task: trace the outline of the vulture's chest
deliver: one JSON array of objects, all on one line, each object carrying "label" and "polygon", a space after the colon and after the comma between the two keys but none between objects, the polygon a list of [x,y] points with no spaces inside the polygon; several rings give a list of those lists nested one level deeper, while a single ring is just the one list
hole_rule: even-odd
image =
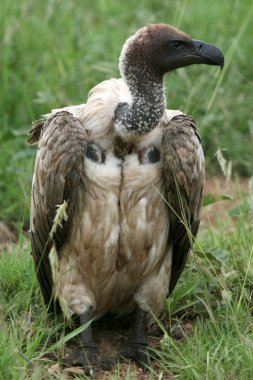
[{"label": "vulture's chest", "polygon": [[85,261],[87,256],[90,262],[89,266],[95,277],[105,276],[116,271],[126,271],[135,277],[152,271],[158,264],[163,256],[168,234],[168,219],[166,205],[164,201],[164,187],[161,156],[159,147],[151,142],[134,144],[117,144],[111,149],[103,149],[95,142],[91,141],[88,145],[85,160],[85,169],[87,185],[87,190],[85,197],[83,214],[78,227],[79,233],[74,240],[80,243],[78,251]]},{"label": "vulture's chest", "polygon": [[[90,141],[86,150],[85,165],[85,180],[86,186],[85,193],[80,193],[83,206],[73,224],[70,238],[62,250],[62,257],[60,274],[66,273],[70,276],[68,282],[72,284],[79,284],[72,297],[68,286],[65,290],[66,280],[58,286],[58,291],[70,306],[74,301],[79,303],[82,294],[86,294],[98,308],[96,312],[100,315],[109,310],[119,311],[127,310],[132,304],[134,295],[139,290],[145,292],[145,284],[152,284],[157,277],[161,276],[161,269],[165,274],[166,284],[168,280],[168,270],[164,263],[167,259],[169,223],[164,193],[163,169],[159,144],[145,141],[130,147],[123,152],[116,154],[114,149],[104,149],[96,142]],[[164,285],[165,290],[161,292],[160,302],[162,306],[167,285]],[[158,284],[165,284],[162,279]],[[152,291],[148,287],[147,294]],[[72,311],[77,309],[71,306]]]}]

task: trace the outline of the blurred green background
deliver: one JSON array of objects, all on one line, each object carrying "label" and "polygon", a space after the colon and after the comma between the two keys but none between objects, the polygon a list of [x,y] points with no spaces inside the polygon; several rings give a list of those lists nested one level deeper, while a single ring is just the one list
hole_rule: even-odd
[{"label": "blurred green background", "polygon": [[102,80],[118,76],[118,58],[124,40],[139,28],[149,23],[162,22],[173,24],[198,39],[202,39],[218,45],[226,56],[226,64],[222,72],[211,66],[194,66],[176,71],[166,79],[168,108],[180,109],[196,118],[200,127],[207,164],[207,172],[211,175],[220,174],[215,154],[218,148],[224,149],[222,154],[233,163],[233,173],[242,176],[250,176],[253,172],[253,117],[252,112],[253,76],[252,53],[252,0],[213,0],[209,2],[201,0],[130,0],[126,1],[112,0],[89,1],[85,0],[2,0],[0,4],[0,179],[0,219],[28,224],[31,180],[36,148],[26,146],[27,133],[32,122],[51,109],[67,105],[85,102],[89,89]]}]

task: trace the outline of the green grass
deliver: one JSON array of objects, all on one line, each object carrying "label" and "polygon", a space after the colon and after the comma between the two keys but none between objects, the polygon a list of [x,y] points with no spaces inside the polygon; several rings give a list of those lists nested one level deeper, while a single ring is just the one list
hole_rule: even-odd
[{"label": "green grass", "polygon": [[[181,28],[196,38],[217,44],[226,56],[226,66],[221,74],[216,68],[205,66],[195,66],[179,70],[166,79],[168,106],[192,114],[197,120],[201,130],[208,171],[211,175],[220,171],[215,158],[216,149],[221,148],[225,157],[233,162],[233,174],[252,175],[253,161],[252,149],[253,131],[252,103],[253,83],[253,71],[251,62],[253,9],[250,0],[239,1],[215,0],[208,4],[202,0],[186,1],[145,0],[121,2],[117,0],[82,1],[52,0],[39,1],[23,0],[2,0],[0,4],[0,199],[1,219],[15,222],[18,228],[28,227],[31,180],[36,149],[26,146],[26,135],[33,121],[52,108],[84,102],[90,88],[100,81],[118,75],[118,58],[123,41],[141,26],[153,22],[166,22]],[[210,226],[200,234],[196,254],[192,256],[182,277],[170,300],[165,304],[174,330],[179,326],[187,337],[182,341],[173,340],[166,332],[158,354],[164,376],[182,379],[252,379],[253,363],[252,293],[253,285],[253,224],[249,214],[251,208],[242,206],[243,214],[225,222],[220,219],[219,226]],[[47,368],[52,364],[42,356],[59,339],[64,331],[62,321],[47,318],[34,274],[29,244],[20,232],[20,244],[11,252],[0,252],[0,379],[50,379]],[[183,327],[186,321],[193,325],[192,333],[186,333]],[[128,379],[134,378],[129,367]],[[56,347],[57,357],[62,347]]]},{"label": "green grass", "polygon": [[253,85],[253,74],[251,62],[251,29],[253,18],[253,10],[250,0],[239,1],[215,0],[208,5],[201,0],[179,0],[175,1],[147,0],[120,2],[116,0],[85,1],[49,0],[43,1],[15,0],[3,0],[0,4],[0,44],[1,48],[0,63],[0,201],[1,218],[16,221],[24,220],[28,222],[30,188],[35,149],[26,145],[26,135],[33,121],[52,108],[85,102],[89,89],[102,80],[118,76],[118,58],[122,44],[127,37],[143,25],[154,22],[163,22],[170,23],[181,28],[195,37],[217,44],[223,51],[226,57],[226,64],[222,74],[215,67],[205,66],[194,66],[178,70],[167,78],[168,106],[190,113],[196,118],[201,129],[208,170],[212,173],[217,173],[218,168],[214,155],[218,148],[224,148],[227,159],[232,160],[234,171],[242,175],[251,175],[253,166],[252,145],[252,136],[253,121],[251,113]]},{"label": "green grass", "polygon": [[[182,276],[170,299],[165,303],[171,325],[171,336],[164,328],[164,337],[161,343],[160,349],[156,351],[163,376],[184,379],[215,379],[252,379],[253,367],[252,357],[253,353],[252,295],[253,283],[253,232],[252,215],[245,213],[240,216],[231,218],[229,214],[225,221],[221,219],[216,226],[209,226],[201,231],[196,247],[196,252],[192,255]],[[61,321],[46,316],[46,311],[34,276],[33,265],[26,239],[22,238],[18,247],[9,252],[0,253],[0,379],[51,379],[48,370],[53,362],[43,354],[53,351],[58,358],[62,349],[62,344],[54,344],[60,340],[68,340],[69,335],[65,335],[64,326]],[[174,329],[181,329],[184,339],[178,340],[172,337]],[[130,365],[128,379],[135,379],[135,373]],[[192,328],[189,333],[185,328],[187,322]],[[155,377],[157,371],[153,370],[150,375],[151,379]],[[114,379],[120,378],[116,371]],[[63,375],[59,375],[58,379],[63,379]]]}]

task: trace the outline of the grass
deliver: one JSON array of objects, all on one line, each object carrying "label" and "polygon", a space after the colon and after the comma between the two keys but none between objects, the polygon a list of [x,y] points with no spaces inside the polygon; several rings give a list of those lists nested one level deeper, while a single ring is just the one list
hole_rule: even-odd
[{"label": "grass", "polygon": [[[221,74],[213,67],[197,66],[179,70],[166,79],[168,104],[170,108],[180,109],[193,115],[199,123],[209,173],[214,174],[220,170],[214,154],[220,148],[228,161],[233,161],[233,175],[252,175],[253,162],[252,153],[253,121],[251,113],[253,87],[251,57],[251,33],[253,10],[250,0],[239,1],[215,0],[208,4],[200,0],[178,0],[173,2],[160,0],[145,0],[121,2],[114,0],[85,1],[50,0],[42,1],[20,0],[2,0],[0,4],[0,42],[1,46],[0,63],[0,218],[14,223],[21,232],[22,226],[28,227],[31,178],[34,164],[35,148],[27,147],[25,142],[27,133],[33,121],[52,108],[84,102],[90,88],[100,81],[118,75],[118,56],[124,40],[139,27],[152,22],[164,22],[174,24],[198,38],[217,44],[226,55],[226,66]],[[196,254],[190,258],[186,269],[172,297],[166,304],[166,309],[172,322],[172,330],[180,327],[186,339],[176,341],[166,331],[158,355],[164,377],[188,379],[252,379],[253,365],[252,289],[253,281],[253,228],[250,207],[247,203],[224,222],[221,218],[217,226],[209,225],[200,235]],[[64,326],[61,321],[48,318],[40,294],[34,274],[29,244],[20,231],[20,243],[9,252],[0,252],[0,379],[50,379],[48,368],[52,363],[42,355],[64,335]],[[185,322],[193,326],[191,334],[184,329]],[[130,366],[125,378],[134,379]],[[57,358],[62,347],[58,344],[55,350]]]},{"label": "grass", "polygon": [[[253,231],[252,216],[246,213],[233,218],[228,215],[225,221],[221,218],[216,226],[211,225],[202,229],[196,246],[196,252],[191,257],[183,274],[171,298],[165,303],[171,325],[171,335],[163,326],[164,337],[157,353],[163,377],[190,379],[252,379],[253,363],[252,359],[253,351],[252,297],[253,281]],[[21,238],[18,247],[11,252],[0,253],[0,379],[51,379],[48,370],[53,363],[45,353],[53,351],[58,358],[62,350],[62,344],[53,344],[60,341],[67,341],[69,336],[64,334],[64,326],[61,321],[47,316],[34,275],[32,260],[30,256],[26,238]],[[179,340],[173,337],[174,329],[180,329],[184,337]],[[135,379],[135,374],[133,368],[128,367],[129,379]],[[149,378],[155,378],[156,373],[153,369]],[[190,332],[185,328],[186,324],[191,326]],[[116,379],[120,376],[115,374],[112,378]],[[59,375],[58,379],[64,379],[63,375]]]}]

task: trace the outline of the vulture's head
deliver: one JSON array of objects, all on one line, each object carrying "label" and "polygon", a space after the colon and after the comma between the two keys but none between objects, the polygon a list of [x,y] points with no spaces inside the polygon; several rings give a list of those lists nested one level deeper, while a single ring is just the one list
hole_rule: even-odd
[{"label": "vulture's head", "polygon": [[127,40],[123,47],[120,59],[120,67],[121,75],[130,79],[134,67],[138,70],[143,69],[153,75],[162,76],[166,73],[179,68],[194,64],[202,64],[215,65],[223,67],[224,63],[224,57],[220,50],[215,46],[202,41],[193,39],[188,35],[169,25],[163,24],[153,24],[142,28]]}]

